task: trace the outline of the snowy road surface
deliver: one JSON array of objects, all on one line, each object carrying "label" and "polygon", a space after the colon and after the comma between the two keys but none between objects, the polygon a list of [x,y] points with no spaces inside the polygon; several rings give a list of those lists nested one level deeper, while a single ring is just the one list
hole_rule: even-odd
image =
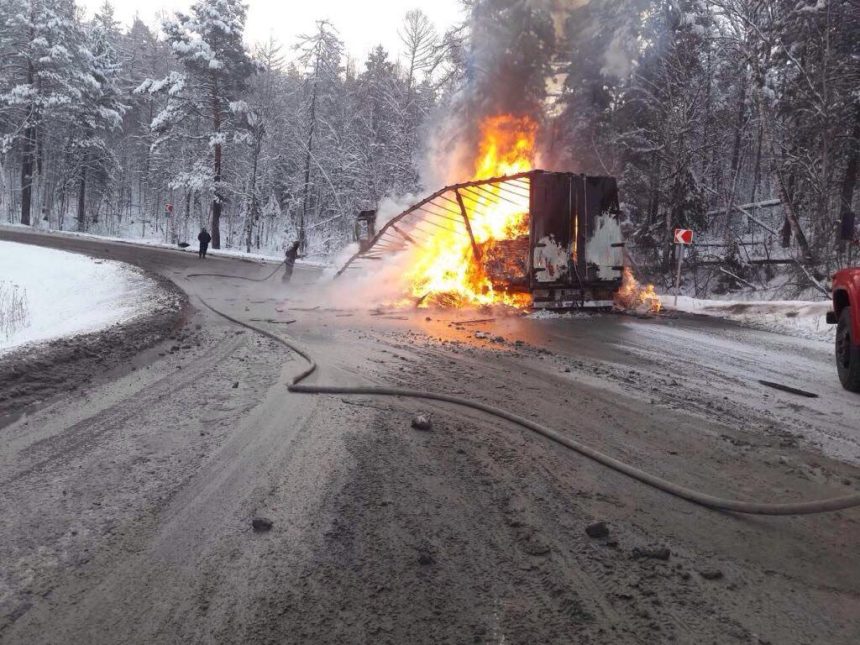
[{"label": "snowy road surface", "polygon": [[[188,275],[199,271],[261,277],[272,267],[219,258],[202,263],[189,253],[0,231],[0,238],[72,249],[134,263],[168,277],[189,293],[195,311],[173,337],[134,358],[125,373],[44,403],[0,430],[0,642],[485,643],[857,643],[860,636],[860,509],[796,518],[751,517],[710,511],[652,490],[521,430],[478,413],[423,401],[289,394],[285,384],[305,363],[276,343],[226,321],[202,306],[202,300],[234,317],[301,342],[321,364],[317,383],[386,384],[464,395],[526,415],[659,476],[715,495],[761,501],[806,500],[845,494],[860,488],[860,398],[839,389],[828,343],[753,330],[712,318],[638,318],[611,316],[550,320],[490,317],[477,312],[383,312],[340,308],[322,298],[315,273],[298,269],[291,286]],[[767,388],[759,380],[775,381],[819,395],[810,399]],[[430,433],[410,429],[416,412],[432,417]],[[591,539],[584,527],[605,520],[610,535]],[[254,532],[254,517],[271,519],[271,531]]]},{"label": "snowy road surface", "polygon": [[130,266],[117,262],[91,258],[83,255],[0,240],[0,280],[16,285],[26,292],[28,315],[26,323],[9,335],[0,334],[0,355],[26,344],[72,335],[93,332],[145,313],[154,298],[157,284]]}]

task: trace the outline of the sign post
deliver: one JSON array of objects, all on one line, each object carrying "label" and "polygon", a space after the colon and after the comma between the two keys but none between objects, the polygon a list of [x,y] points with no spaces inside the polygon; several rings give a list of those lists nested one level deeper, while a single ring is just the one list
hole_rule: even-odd
[{"label": "sign post", "polygon": [[176,240],[170,239],[174,236],[175,226],[175,220],[172,219],[173,209],[173,204],[169,202],[165,204],[165,214],[166,220],[164,229],[165,231],[165,242],[172,242]]},{"label": "sign post", "polygon": [[675,287],[674,308],[677,309],[678,303],[678,298],[680,290],[680,282],[682,263],[684,255],[685,247],[693,243],[693,231],[688,229],[679,229],[674,230],[674,243],[679,246],[678,251],[678,258],[676,276]]}]

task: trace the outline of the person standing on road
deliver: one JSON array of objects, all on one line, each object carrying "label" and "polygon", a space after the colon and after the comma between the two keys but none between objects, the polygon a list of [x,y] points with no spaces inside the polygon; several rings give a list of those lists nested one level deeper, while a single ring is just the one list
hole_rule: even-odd
[{"label": "person standing on road", "polygon": [[298,252],[300,244],[299,241],[295,241],[285,250],[285,271],[282,278],[284,283],[288,283],[291,279],[295,263],[298,257]]},{"label": "person standing on road", "polygon": [[205,227],[200,230],[201,231],[197,238],[199,242],[199,258],[205,259],[209,243],[211,242],[211,237]]}]

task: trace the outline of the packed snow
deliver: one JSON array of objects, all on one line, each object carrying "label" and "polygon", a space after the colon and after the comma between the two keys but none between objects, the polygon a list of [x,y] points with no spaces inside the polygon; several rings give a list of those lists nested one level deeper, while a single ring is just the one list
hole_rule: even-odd
[{"label": "packed snow", "polygon": [[95,332],[114,324],[130,320],[149,311],[156,299],[159,288],[156,282],[131,266],[115,261],[102,260],[82,255],[11,242],[0,241],[0,276],[5,283],[17,286],[18,291],[26,294],[26,319],[7,334],[0,334],[0,355],[28,344],[42,342],[68,336]]},{"label": "packed snow", "polygon": [[677,309],[674,305],[674,296],[664,295],[662,299],[665,307],[681,311],[729,319],[751,327],[812,339],[831,341],[835,338],[835,327],[826,323],[826,313],[833,307],[829,301],[795,301],[791,300],[775,301],[706,300],[683,296],[678,297]]},{"label": "packed snow", "polygon": [[[676,307],[673,295],[663,294],[661,300],[664,310],[668,312],[675,311],[702,315],[729,320],[751,328],[814,340],[832,342],[835,338],[835,326],[826,323],[826,314],[833,308],[829,300],[808,301],[804,300],[720,300],[695,298],[688,296],[679,296]],[[533,319],[547,319],[587,317],[594,314],[579,312],[558,312],[538,309],[527,316]]]}]

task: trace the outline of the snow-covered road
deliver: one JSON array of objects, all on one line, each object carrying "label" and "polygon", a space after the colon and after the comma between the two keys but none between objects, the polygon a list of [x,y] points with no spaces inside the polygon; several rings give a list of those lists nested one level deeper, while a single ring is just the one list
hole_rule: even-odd
[{"label": "snow-covered road", "polygon": [[22,323],[8,334],[0,333],[0,355],[25,345],[73,335],[95,332],[114,324],[128,321],[148,311],[152,304],[158,288],[157,283],[135,267],[116,261],[98,259],[74,253],[0,240],[0,280],[7,284],[17,285],[19,293],[24,293],[27,313]]},{"label": "snow-covered road", "polygon": [[[674,482],[724,497],[769,502],[819,499],[854,492],[860,485],[860,398],[843,391],[836,380],[830,343],[751,329],[715,318],[669,315],[646,319],[606,315],[539,320],[475,312],[350,310],[322,292],[317,273],[299,267],[288,287],[277,279],[254,283],[202,272],[261,279],[272,267],[220,258],[204,262],[179,251],[16,233],[14,238],[125,260],[171,279],[188,294],[192,308],[163,343],[131,358],[124,374],[94,381],[0,427],[0,642],[152,642],[403,643],[450,642],[571,643],[857,643],[860,632],[860,509],[807,517],[751,517],[715,512],[658,492],[496,419],[441,403],[369,397],[311,396],[287,392],[286,385],[307,363],[277,344],[213,314],[203,303],[278,336],[294,338],[319,362],[319,383],[385,385],[461,395],[532,418],[597,449]],[[762,379],[817,393],[813,399],[772,389]],[[416,432],[409,422],[418,413],[431,417],[432,431]],[[584,529],[601,519],[610,535],[594,539]],[[268,532],[252,529],[256,516],[273,522]]]}]

